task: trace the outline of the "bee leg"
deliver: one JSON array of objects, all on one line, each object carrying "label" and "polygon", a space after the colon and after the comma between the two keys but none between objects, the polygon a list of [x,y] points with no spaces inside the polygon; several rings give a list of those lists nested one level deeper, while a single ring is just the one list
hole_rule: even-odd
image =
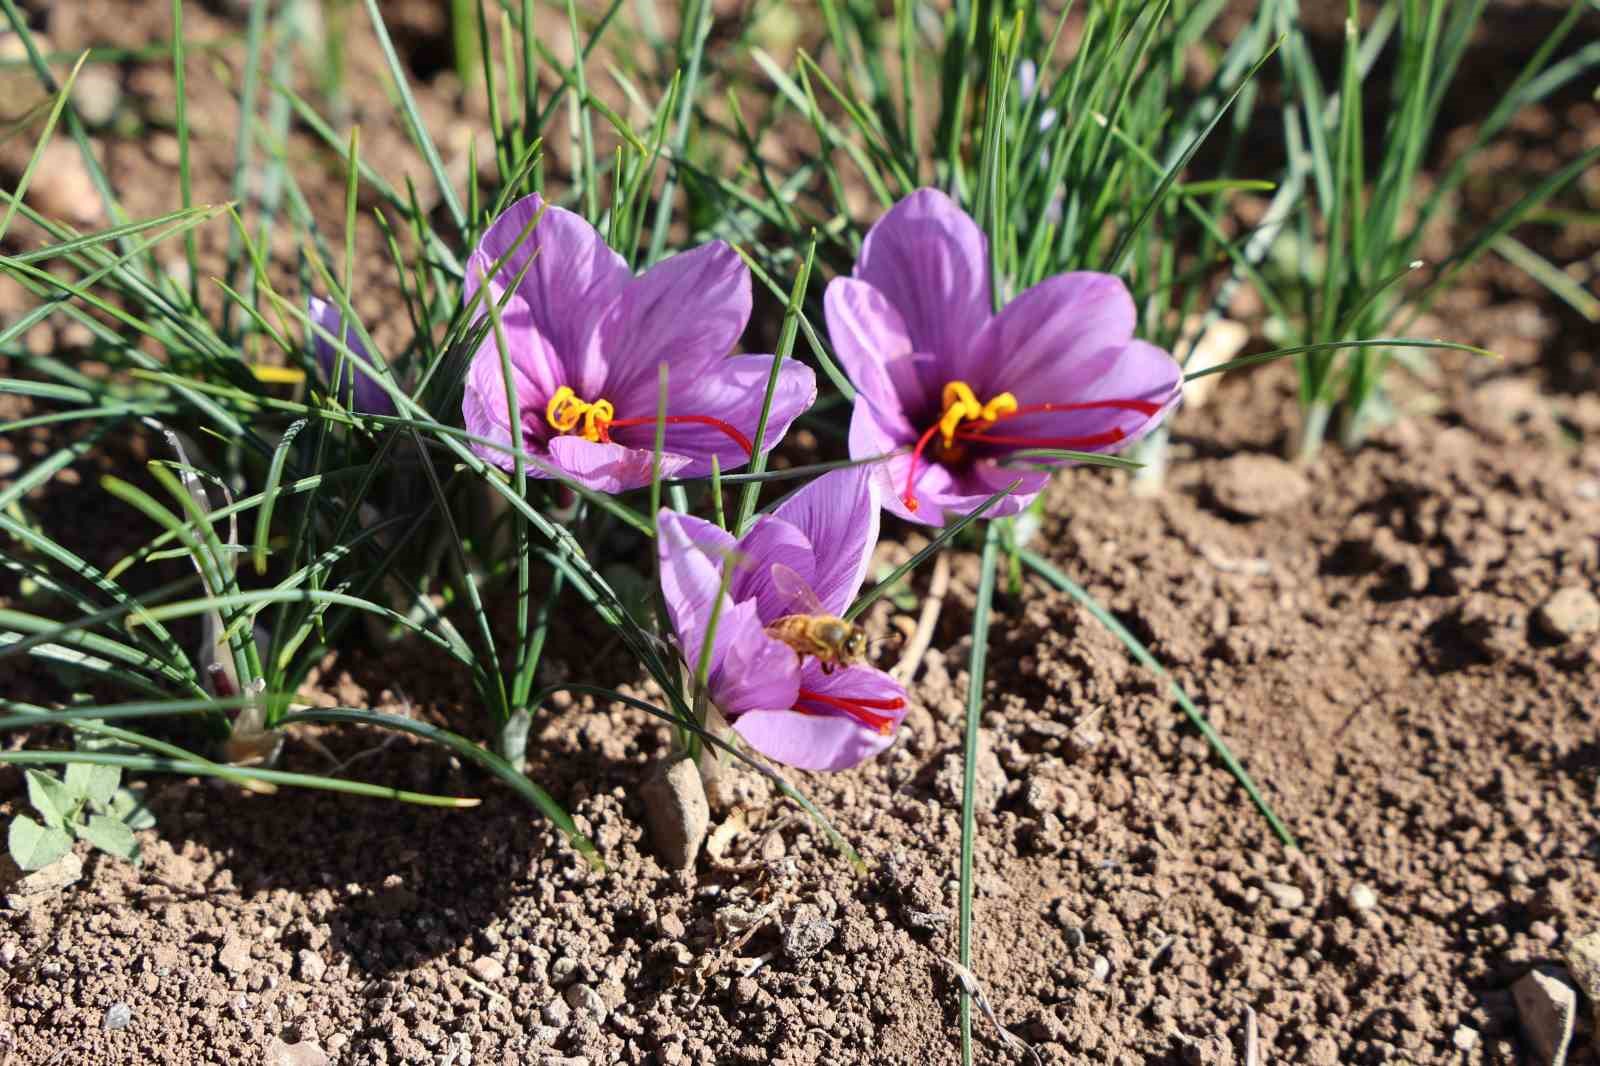
[{"label": "bee leg", "polygon": [[822,659],[820,663],[822,671],[825,675],[829,675],[832,673],[834,664],[830,660]]}]

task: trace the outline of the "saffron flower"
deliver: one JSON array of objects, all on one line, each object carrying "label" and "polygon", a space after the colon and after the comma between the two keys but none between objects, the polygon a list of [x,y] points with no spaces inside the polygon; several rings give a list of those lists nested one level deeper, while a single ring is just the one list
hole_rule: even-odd
[{"label": "saffron flower", "polygon": [[851,277],[832,280],[824,296],[828,331],[844,368],[858,390],[850,431],[850,454],[859,460],[898,452],[878,467],[885,508],[907,520],[935,525],[970,510],[1020,477],[1021,485],[986,514],[994,518],[1021,512],[1045,485],[1049,472],[1004,466],[1016,452],[1043,449],[1101,452],[1122,448],[1151,430],[1179,399],[1182,373],[1168,352],[1132,337],[1137,317],[1132,299],[1118,277],[1092,272],[1067,273],[1044,279],[992,314],[986,239],[970,217],[942,192],[923,188],[902,200],[871,227]]},{"label": "saffron flower", "polygon": [[[319,332],[310,329],[313,353],[332,394],[356,412],[390,417],[397,414],[393,400],[380,384],[366,373],[352,365],[351,355],[371,366],[375,365],[373,357],[361,342],[353,325],[346,325],[342,335],[349,354],[342,353]],[[308,300],[308,313],[312,322],[332,336],[339,337],[342,313],[338,306],[312,295]],[[338,382],[333,381],[342,357],[343,371]]]},{"label": "saffron flower", "polygon": [[[467,263],[465,298],[470,301],[485,278],[496,301],[522,276],[500,314],[529,477],[565,477],[597,491],[617,493],[651,481],[658,408],[658,365],[669,366],[661,476],[708,476],[714,456],[725,471],[749,462],[774,355],[729,355],[751,316],[749,269],[728,245],[719,241],[667,258],[637,277],[584,219],[531,195],[515,203],[492,224]],[[491,329],[473,358],[465,383],[464,422],[469,433],[504,446],[472,445],[477,455],[509,471],[514,466],[508,396],[499,347]],[[779,371],[762,450],[774,447],[797,416],[815,400],[815,375],[802,364],[785,360]]]},{"label": "saffron flower", "polygon": [[[807,612],[803,600],[834,616],[842,615],[860,588],[879,529],[879,504],[865,468],[852,468],[823,475],[794,494],[770,515],[759,517],[738,541],[713,523],[665,510],[659,514],[661,575],[664,598],[683,658],[691,672],[697,670],[714,609],[717,618],[706,676],[708,695],[744,741],[772,760],[805,769],[832,770],[852,767],[888,748],[907,709],[905,689],[882,671],[863,665],[827,665],[775,638],[768,629],[781,618]],[[726,593],[722,591],[725,571],[731,567]]]}]

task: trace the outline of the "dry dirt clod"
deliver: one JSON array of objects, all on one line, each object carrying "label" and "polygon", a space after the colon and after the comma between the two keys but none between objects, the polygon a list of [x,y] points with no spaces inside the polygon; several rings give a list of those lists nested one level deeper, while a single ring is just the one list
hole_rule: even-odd
[{"label": "dry dirt clod", "polygon": [[694,762],[686,757],[680,756],[660,764],[645,780],[639,789],[645,808],[647,825],[658,857],[668,869],[683,870],[693,866],[707,833],[710,819],[710,810],[701,776]]},{"label": "dry dirt clod", "polygon": [[328,1066],[330,1058],[315,1042],[307,1041],[291,1044],[274,1038],[267,1046],[262,1060],[263,1066]]},{"label": "dry dirt clod", "polygon": [[[976,757],[974,807],[977,812],[992,812],[1006,793],[1009,781],[995,751],[990,733],[985,729],[979,733]],[[953,804],[961,804],[964,781],[964,771],[961,751],[956,751],[946,756],[936,776],[936,784],[947,800]]]},{"label": "dry dirt clod", "polygon": [[301,949],[296,956],[296,974],[300,980],[310,983],[320,982],[326,974],[327,967],[326,963],[318,953],[309,949]]},{"label": "dry dirt clod", "polygon": [[564,995],[567,1004],[575,1011],[588,1014],[598,1021],[603,1021],[607,1013],[607,1008],[599,993],[586,984],[579,983],[568,987]]},{"label": "dry dirt clod", "polygon": [[801,904],[783,930],[783,948],[785,955],[796,961],[808,959],[820,953],[834,937],[835,929],[832,922],[825,918],[819,908],[812,904]]},{"label": "dry dirt clod", "polygon": [[82,879],[83,862],[74,852],[68,852],[54,862],[38,870],[24,873],[8,855],[0,855],[0,891],[4,891],[7,906],[14,910],[24,910]]},{"label": "dry dirt clod", "polygon": [[1220,462],[1212,476],[1210,486],[1213,499],[1224,509],[1246,518],[1258,518],[1288,509],[1304,498],[1310,490],[1310,483],[1298,469],[1286,461],[1275,456],[1256,454],[1241,454]]},{"label": "dry dirt clod", "polygon": [[237,937],[230,937],[225,942],[217,958],[218,963],[223,969],[236,974],[247,970],[251,964],[251,946],[248,941]]},{"label": "dry dirt clod", "polygon": [[1572,1040],[1577,996],[1576,991],[1559,971],[1535,969],[1513,984],[1513,993],[1522,1030],[1535,1056],[1533,1061],[1542,1066],[1563,1066]]},{"label": "dry dirt clod", "polygon": [[1554,639],[1564,641],[1584,636],[1600,628],[1600,602],[1588,589],[1578,586],[1569,586],[1558,590],[1538,607],[1535,618],[1540,629]]}]

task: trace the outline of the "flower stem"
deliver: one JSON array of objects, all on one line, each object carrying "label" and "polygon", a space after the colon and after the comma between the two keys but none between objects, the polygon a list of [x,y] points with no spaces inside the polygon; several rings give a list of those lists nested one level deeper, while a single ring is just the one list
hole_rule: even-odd
[{"label": "flower stem", "polygon": [[[971,950],[976,773],[977,751],[988,635],[1000,539],[998,525],[992,521],[987,524],[973,621],[963,758],[963,779],[959,895],[959,936],[958,957],[962,966],[971,969]],[[958,999],[961,1040],[961,1059],[963,1066],[972,1065],[971,997],[963,990]]]}]

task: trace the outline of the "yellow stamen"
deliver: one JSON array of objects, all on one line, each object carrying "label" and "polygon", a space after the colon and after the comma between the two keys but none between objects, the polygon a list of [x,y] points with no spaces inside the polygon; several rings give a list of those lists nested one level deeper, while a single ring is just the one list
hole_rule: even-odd
[{"label": "yellow stamen", "polygon": [[551,426],[561,433],[572,433],[582,422],[582,428],[578,435],[591,442],[598,442],[603,439],[605,428],[615,417],[614,406],[607,400],[601,399],[591,403],[581,400],[570,386],[560,386],[550,399],[546,411],[546,417]]},{"label": "yellow stamen", "polygon": [[942,396],[944,410],[939,423],[939,431],[945,448],[953,448],[957,428],[965,421],[976,421],[985,426],[993,424],[1001,416],[1015,412],[1019,406],[1012,392],[1003,392],[993,397],[985,404],[980,404],[974,392],[967,383],[958,380],[946,383]]}]

